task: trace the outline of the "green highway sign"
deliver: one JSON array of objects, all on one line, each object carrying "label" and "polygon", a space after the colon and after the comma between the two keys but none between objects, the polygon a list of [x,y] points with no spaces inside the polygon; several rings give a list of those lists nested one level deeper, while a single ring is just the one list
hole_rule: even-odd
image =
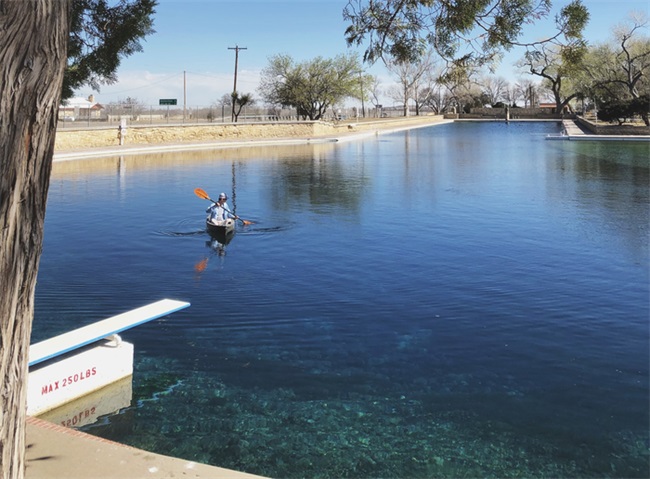
[{"label": "green highway sign", "polygon": [[159,105],[177,105],[177,99],[159,99]]}]

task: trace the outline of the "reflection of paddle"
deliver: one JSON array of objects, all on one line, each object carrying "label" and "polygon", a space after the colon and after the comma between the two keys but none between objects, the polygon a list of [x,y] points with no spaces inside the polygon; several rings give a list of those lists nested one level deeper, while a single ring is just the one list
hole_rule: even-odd
[{"label": "reflection of paddle", "polygon": [[206,269],[208,262],[209,257],[208,259],[207,257],[205,258],[194,266],[194,268],[197,273],[201,273]]},{"label": "reflection of paddle", "polygon": [[[204,190],[200,188],[195,188],[194,193],[199,197],[210,201],[214,203],[219,203],[216,201],[211,199],[205,190]],[[253,222],[245,220],[239,217],[230,211],[225,208],[224,209],[224,210],[231,214],[234,218],[240,220],[245,225],[249,225],[254,224]]]}]

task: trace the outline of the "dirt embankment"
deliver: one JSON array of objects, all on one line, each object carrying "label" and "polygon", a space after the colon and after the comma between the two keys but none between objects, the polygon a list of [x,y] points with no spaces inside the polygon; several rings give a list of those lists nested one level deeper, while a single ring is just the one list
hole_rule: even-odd
[{"label": "dirt embankment", "polygon": [[[331,137],[340,137],[361,132],[389,130],[407,128],[436,123],[442,121],[442,116],[425,116],[394,119],[360,119],[356,121],[337,124],[317,121],[260,123],[250,124],[171,125],[129,126],[123,135],[123,145],[131,146],[161,145],[179,143],[213,143],[233,141],[288,139],[311,139]],[[57,129],[55,151],[60,152],[101,148],[118,147],[120,143],[117,124],[113,127],[85,129]]]}]

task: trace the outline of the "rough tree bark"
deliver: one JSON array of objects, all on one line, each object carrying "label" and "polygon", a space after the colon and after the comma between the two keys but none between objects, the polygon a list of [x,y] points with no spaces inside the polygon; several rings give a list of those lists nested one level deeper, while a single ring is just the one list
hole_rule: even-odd
[{"label": "rough tree bark", "polygon": [[64,70],[69,30],[70,0],[0,0],[0,335],[0,469],[4,479],[24,478],[27,364],[33,314],[34,294],[42,243],[46,203]]}]

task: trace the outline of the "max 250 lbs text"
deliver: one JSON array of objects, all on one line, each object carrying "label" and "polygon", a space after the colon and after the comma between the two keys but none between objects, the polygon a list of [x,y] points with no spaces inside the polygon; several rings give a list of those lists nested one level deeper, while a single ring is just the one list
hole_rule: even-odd
[{"label": "max 250 lbs text", "polygon": [[44,395],[65,387],[71,386],[73,384],[96,375],[97,373],[97,367],[95,366],[84,371],[70,375],[60,380],[51,382],[41,387],[41,395]]}]

